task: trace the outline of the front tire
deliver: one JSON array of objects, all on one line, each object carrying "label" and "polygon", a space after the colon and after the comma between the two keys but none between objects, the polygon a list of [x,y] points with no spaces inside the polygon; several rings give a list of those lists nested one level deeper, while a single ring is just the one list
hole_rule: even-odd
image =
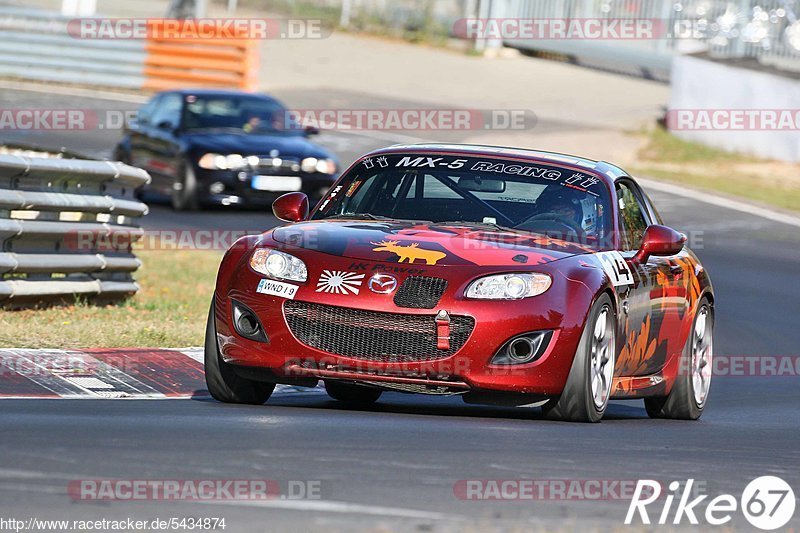
[{"label": "front tire", "polygon": [[553,399],[543,406],[544,415],[549,419],[580,422],[597,422],[601,420],[605,412],[612,392],[613,374],[616,357],[616,341],[617,321],[611,299],[607,294],[602,294],[592,307],[581,337],[565,387],[559,398]]},{"label": "front tire", "polygon": [[173,183],[173,187],[171,193],[171,202],[172,206],[175,211],[194,211],[199,209],[200,205],[198,194],[198,186],[196,177],[192,165],[187,162],[180,166],[177,180]]},{"label": "front tire", "polygon": [[206,331],[204,357],[206,382],[209,392],[213,398],[221,402],[230,403],[261,405],[267,401],[275,388],[275,384],[258,382],[245,379],[237,375],[231,365],[222,360],[219,350],[214,319],[214,305],[212,304],[209,314]]},{"label": "front tire", "polygon": [[327,392],[330,397],[336,400],[355,406],[367,406],[373,404],[380,398],[382,391],[378,389],[373,388],[347,384],[334,381],[325,381],[325,387]]},{"label": "front tire", "polygon": [[645,408],[650,418],[660,418],[690,420],[698,420],[702,414],[709,393],[712,374],[713,350],[713,334],[714,320],[712,306],[704,297],[698,308],[691,332],[681,355],[681,360],[677,378],[668,396],[664,397],[645,399]]}]

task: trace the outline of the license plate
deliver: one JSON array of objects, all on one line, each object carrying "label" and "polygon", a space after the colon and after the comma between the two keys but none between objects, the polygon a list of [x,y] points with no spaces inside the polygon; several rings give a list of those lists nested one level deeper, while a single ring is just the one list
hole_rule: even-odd
[{"label": "license plate", "polygon": [[254,176],[252,180],[252,188],[257,190],[277,192],[284,192],[299,191],[302,186],[302,182],[301,178],[294,176]]},{"label": "license plate", "polygon": [[282,297],[282,298],[293,299],[299,287],[295,285],[278,281],[262,279],[256,289],[258,293]]}]

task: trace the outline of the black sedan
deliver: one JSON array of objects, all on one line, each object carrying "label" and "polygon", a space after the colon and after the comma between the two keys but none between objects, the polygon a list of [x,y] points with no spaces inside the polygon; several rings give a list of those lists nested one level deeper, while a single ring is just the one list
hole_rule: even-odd
[{"label": "black sedan", "polygon": [[224,90],[181,90],[158,93],[139,110],[136,117],[127,127],[114,153],[116,159],[147,170],[153,178],[148,191],[168,196],[176,210],[189,210],[211,204],[223,205],[268,204],[278,195],[292,191],[301,191],[313,198],[321,197],[337,177],[338,163],[330,152],[308,140],[309,136],[319,132],[316,128],[302,126],[290,120],[290,114],[280,102],[266,95]]}]

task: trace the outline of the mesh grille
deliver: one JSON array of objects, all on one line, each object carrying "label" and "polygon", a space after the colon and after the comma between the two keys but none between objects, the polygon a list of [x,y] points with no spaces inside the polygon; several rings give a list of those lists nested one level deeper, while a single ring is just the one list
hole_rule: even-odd
[{"label": "mesh grille", "polygon": [[428,309],[434,308],[439,301],[447,286],[447,280],[441,278],[418,276],[411,276],[406,279],[394,297],[394,302],[398,307]]},{"label": "mesh grille", "polygon": [[366,383],[376,387],[404,392],[421,394],[436,395],[453,395],[465,393],[467,391],[461,390],[456,390],[446,387],[415,384],[396,383],[386,382],[375,382],[365,381],[362,383]]},{"label": "mesh grille", "polygon": [[456,352],[463,346],[474,327],[474,318],[462,316],[451,316],[451,346],[449,350],[436,349],[436,330],[434,315],[409,315],[368,311],[295,301],[285,301],[284,312],[290,330],[303,343],[314,348],[334,354],[361,360],[380,362],[400,362],[427,361],[448,357]]}]

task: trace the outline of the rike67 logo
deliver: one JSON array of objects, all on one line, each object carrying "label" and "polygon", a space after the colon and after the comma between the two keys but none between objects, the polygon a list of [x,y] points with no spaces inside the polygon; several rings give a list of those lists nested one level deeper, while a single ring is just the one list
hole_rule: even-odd
[{"label": "rike67 logo", "polygon": [[773,530],[783,527],[793,518],[796,504],[795,494],[789,484],[779,477],[771,476],[762,476],[751,481],[745,488],[738,500],[732,494],[721,494],[706,502],[708,495],[693,491],[694,479],[689,479],[682,485],[677,481],[670,482],[667,494],[662,494],[662,485],[656,480],[638,480],[625,520],[626,525],[632,524],[637,516],[642,524],[650,525],[651,523],[680,525],[684,520],[693,525],[701,523],[699,518],[709,525],[723,525],[731,522],[735,513],[740,511],[751,525],[762,530]]}]

